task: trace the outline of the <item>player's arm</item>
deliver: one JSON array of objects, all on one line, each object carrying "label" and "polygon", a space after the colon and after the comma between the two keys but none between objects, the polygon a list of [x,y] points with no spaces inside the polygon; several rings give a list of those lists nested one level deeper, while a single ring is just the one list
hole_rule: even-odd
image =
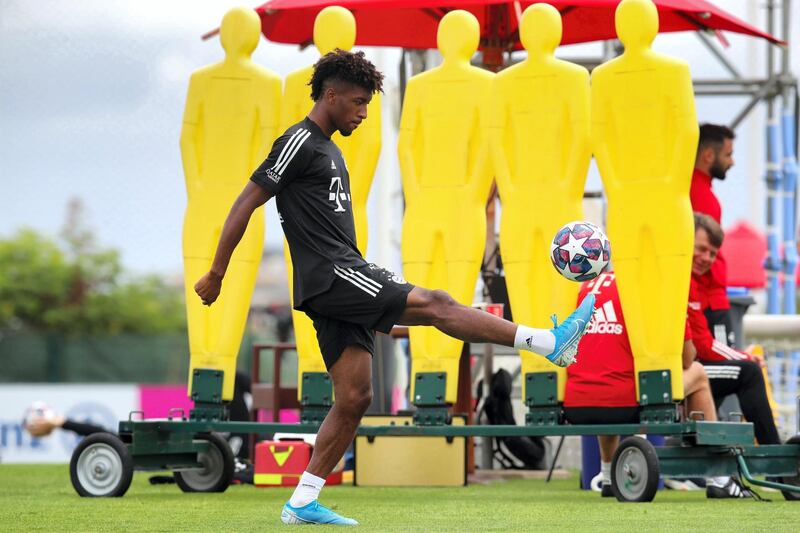
[{"label": "player's arm", "polygon": [[219,295],[223,278],[234,250],[244,234],[252,213],[271,198],[276,195],[307,168],[313,152],[312,143],[307,142],[311,133],[303,128],[298,128],[284,134],[275,141],[267,158],[253,173],[250,180],[234,203],[225,222],[210,271],[196,283],[195,290],[205,305],[211,305]]},{"label": "player's arm", "polygon": [[226,219],[211,268],[195,285],[195,290],[205,305],[211,305],[217,298],[220,292],[223,278],[234,250],[241,239],[246,229],[252,213],[271,198],[271,193],[253,181],[249,181],[242,192],[234,203]]},{"label": "player's arm", "polygon": [[691,329],[692,340],[697,352],[697,358],[702,361],[750,360],[748,355],[729,347],[725,344],[714,339],[708,327],[705,316],[701,310],[689,306],[688,311],[688,319]]}]

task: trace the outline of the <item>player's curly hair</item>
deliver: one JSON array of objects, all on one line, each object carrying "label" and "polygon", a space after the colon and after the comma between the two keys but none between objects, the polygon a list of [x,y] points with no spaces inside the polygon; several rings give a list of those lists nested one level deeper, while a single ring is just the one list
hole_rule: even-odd
[{"label": "player's curly hair", "polygon": [[317,101],[322,97],[326,82],[333,80],[346,82],[364,88],[372,93],[383,92],[382,85],[384,77],[370,61],[366,59],[363,52],[349,52],[337,48],[321,57],[314,65],[312,78],[308,84],[311,88],[311,99]]}]

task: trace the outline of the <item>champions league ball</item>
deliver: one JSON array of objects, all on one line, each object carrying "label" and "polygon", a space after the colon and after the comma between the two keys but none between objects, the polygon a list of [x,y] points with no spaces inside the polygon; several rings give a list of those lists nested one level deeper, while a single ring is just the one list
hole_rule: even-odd
[{"label": "champions league ball", "polygon": [[610,260],[610,244],[605,234],[599,228],[592,224],[584,221],[575,221],[567,224],[558,230],[551,244],[550,257],[553,265],[560,274],[571,281],[581,282],[593,279],[603,272],[608,267]]}]

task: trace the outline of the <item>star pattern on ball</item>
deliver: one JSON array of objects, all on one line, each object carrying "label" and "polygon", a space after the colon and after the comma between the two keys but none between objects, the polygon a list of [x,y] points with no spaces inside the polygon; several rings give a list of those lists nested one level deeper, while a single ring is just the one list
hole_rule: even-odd
[{"label": "star pattern on ball", "polygon": [[601,255],[599,259],[595,260],[587,257],[587,260],[591,266],[591,269],[585,274],[589,280],[601,274],[606,266],[607,266],[608,262],[603,260]]},{"label": "star pattern on ball", "polygon": [[569,242],[561,247],[561,249],[567,251],[569,254],[569,262],[573,261],[576,255],[587,256],[583,247],[584,243],[587,241],[588,237],[585,237],[580,239],[576,239],[570,231],[569,238]]},{"label": "star pattern on ball", "polygon": [[602,273],[607,269],[611,254],[609,242],[603,231],[592,224],[584,221],[574,221],[566,224],[559,229],[550,244],[550,258],[551,262],[560,275],[569,280],[581,282],[593,279]]}]

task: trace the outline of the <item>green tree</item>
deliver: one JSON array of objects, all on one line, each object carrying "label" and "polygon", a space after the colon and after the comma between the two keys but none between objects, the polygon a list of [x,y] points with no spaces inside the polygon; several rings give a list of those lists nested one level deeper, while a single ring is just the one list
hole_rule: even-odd
[{"label": "green tree", "polygon": [[118,250],[99,247],[93,233],[83,220],[83,208],[78,200],[72,200],[68,207],[67,219],[59,239],[47,237],[31,229],[21,229],[9,238],[0,240],[0,329],[26,327],[42,332],[68,334],[165,333],[185,330],[186,324],[182,288],[168,285],[156,275],[134,277],[124,273]]}]

